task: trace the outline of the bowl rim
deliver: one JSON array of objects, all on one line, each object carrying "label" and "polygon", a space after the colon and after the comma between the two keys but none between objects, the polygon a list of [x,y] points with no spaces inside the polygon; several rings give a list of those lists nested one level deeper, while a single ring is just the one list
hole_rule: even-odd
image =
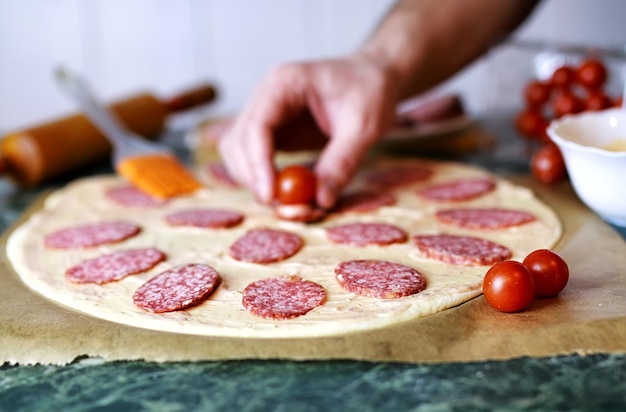
[{"label": "bowl rim", "polygon": [[616,151],[606,150],[598,147],[585,145],[568,140],[560,136],[556,129],[564,123],[571,121],[577,121],[582,118],[589,117],[594,117],[607,116],[611,113],[618,113],[626,118],[626,108],[621,108],[612,108],[599,111],[591,111],[575,114],[566,115],[560,118],[552,120],[549,124],[547,132],[551,140],[558,146],[565,146],[579,151],[583,151],[598,154],[604,156],[618,158],[626,157],[626,151]]}]

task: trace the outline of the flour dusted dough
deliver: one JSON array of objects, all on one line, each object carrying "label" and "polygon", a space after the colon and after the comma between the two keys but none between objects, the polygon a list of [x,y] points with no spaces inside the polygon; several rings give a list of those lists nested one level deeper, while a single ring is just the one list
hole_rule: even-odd
[{"label": "flour dusted dough", "polygon": [[[327,240],[324,227],[357,221],[387,223],[401,227],[410,235],[446,233],[479,237],[503,244],[511,250],[515,260],[521,260],[532,250],[552,247],[561,236],[561,224],[553,210],[536,198],[529,189],[514,185],[481,169],[459,163],[412,160],[382,159],[364,169],[352,184],[352,188],[366,185],[362,176],[369,170],[416,162],[432,166],[435,172],[429,181],[396,189],[398,203],[364,214],[353,213],[331,214],[321,222],[309,225],[277,220],[270,209],[257,203],[248,191],[225,186],[210,177],[204,169],[197,172],[208,186],[189,196],[175,199],[162,206],[144,209],[119,206],[105,197],[106,190],[124,185],[124,180],[114,176],[89,177],[72,183],[47,198],[43,207],[13,232],[8,240],[7,254],[16,272],[26,285],[55,302],[103,319],[143,328],[197,335],[239,337],[311,337],[336,335],[382,327],[429,315],[460,304],[480,294],[486,266],[454,266],[424,258],[410,241],[387,246],[362,248],[334,244]],[[147,280],[172,267],[189,263],[209,264],[222,275],[222,284],[207,301],[189,310],[159,314],[149,313],[133,305],[132,294]],[[256,280],[293,274],[322,285],[327,293],[327,302],[302,317],[279,321],[267,320],[250,314],[242,307],[242,292],[247,285]],[[409,297],[385,300],[355,295],[342,289],[334,278],[334,267],[342,261],[363,258],[388,260],[413,267],[426,276],[427,286],[424,291]],[[84,260],[120,250],[141,247],[155,247],[166,253],[167,259],[146,273],[129,276],[119,281],[103,285],[70,283],[64,276],[66,269]],[[228,256],[228,247],[249,230],[258,227],[278,228],[295,233],[303,238],[305,245],[298,253],[285,261],[264,265],[237,261]],[[78,250],[51,250],[44,246],[43,237],[55,230],[79,224],[122,219],[142,226],[140,235],[119,243]],[[537,221],[516,227],[493,231],[461,229],[439,223],[433,216],[438,209],[456,207],[502,207],[528,211],[537,217]],[[498,183],[494,191],[469,201],[450,203],[427,201],[416,195],[416,190],[430,184],[464,178],[491,176]],[[227,209],[243,213],[246,217],[242,225],[229,229],[212,229],[169,226],[164,219],[167,214],[180,210],[207,207]]]}]

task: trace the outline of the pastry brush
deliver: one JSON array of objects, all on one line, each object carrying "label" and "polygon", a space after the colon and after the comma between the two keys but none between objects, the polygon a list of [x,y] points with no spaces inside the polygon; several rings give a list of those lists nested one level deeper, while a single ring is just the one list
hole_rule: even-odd
[{"label": "pastry brush", "polygon": [[110,141],[113,147],[113,165],[118,174],[124,177],[141,190],[155,197],[166,198],[182,195],[192,192],[202,186],[198,181],[165,146],[154,142],[148,141],[128,131],[115,116],[115,115],[98,102],[90,90],[88,85],[84,79],[66,68],[60,68],[56,70],[57,82],[68,95],[73,98],[85,115]]}]

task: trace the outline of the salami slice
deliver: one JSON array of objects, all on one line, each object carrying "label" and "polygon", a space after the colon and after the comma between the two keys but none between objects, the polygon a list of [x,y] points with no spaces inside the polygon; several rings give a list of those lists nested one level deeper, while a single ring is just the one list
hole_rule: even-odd
[{"label": "salami slice", "polygon": [[433,173],[432,168],[422,165],[405,165],[401,166],[390,167],[372,172],[366,179],[368,183],[383,188],[390,188],[422,182],[430,178]]},{"label": "salami slice", "polygon": [[132,223],[121,221],[104,222],[74,226],[56,231],[47,235],[44,240],[44,243],[48,248],[65,249],[95,247],[100,245],[119,242],[136,235],[140,232],[140,228]]},{"label": "salami slice", "polygon": [[263,228],[251,230],[231,245],[229,252],[232,258],[242,261],[257,263],[271,263],[281,261],[290,257],[299,251],[303,245],[302,239],[295,234],[280,230]]},{"label": "salami slice", "polygon": [[144,310],[155,313],[171,312],[192,307],[204,302],[215,290],[221,282],[221,277],[211,266],[200,264],[188,264],[175,267],[160,274],[150,280],[137,289],[133,296],[133,301],[135,305]]},{"label": "salami slice", "polygon": [[217,181],[226,186],[234,188],[239,186],[238,184],[230,174],[222,162],[215,162],[210,164],[206,167],[211,176],[213,176]]},{"label": "salami slice", "polygon": [[323,219],[326,215],[326,210],[323,209],[310,204],[284,204],[276,203],[273,207],[274,214],[278,219],[304,223],[312,223]]},{"label": "salami slice", "polygon": [[439,184],[430,186],[417,192],[420,196],[429,200],[440,201],[448,201],[452,202],[469,200],[483,195],[493,190],[496,186],[494,181],[489,178],[468,178]]},{"label": "salami slice", "polygon": [[328,238],[335,243],[346,244],[361,247],[371,245],[377,245],[381,246],[386,245],[405,242],[408,238],[407,233],[398,227],[393,225],[381,223],[351,223],[328,228],[326,231]]},{"label": "salami slice", "polygon": [[469,229],[486,229],[490,230],[518,226],[535,221],[536,217],[528,212],[516,210],[497,208],[461,208],[457,209],[451,209],[439,211],[436,215],[437,219],[443,223],[450,224]]},{"label": "salami slice", "polygon": [[422,235],[413,237],[414,243],[423,254],[430,258],[438,260],[448,264],[473,266],[478,265],[488,265],[508,259],[512,256],[511,251],[504,246],[487,240],[473,237],[450,235]]},{"label": "salami slice", "polygon": [[442,95],[425,101],[420,97],[410,99],[402,103],[401,111],[396,118],[396,125],[408,127],[413,127],[421,125],[436,124],[440,122],[457,118],[465,115],[464,104],[460,97],[456,95]]},{"label": "salami slice", "polygon": [[105,192],[105,196],[109,199],[118,204],[124,206],[136,208],[152,208],[161,206],[167,203],[168,199],[162,199],[151,196],[133,186],[125,185],[109,189]]},{"label": "salami slice", "polygon": [[321,305],[326,301],[326,292],[322,286],[311,281],[304,280],[297,276],[286,276],[282,277],[259,280],[250,284],[244,289],[242,303],[245,309],[257,316],[264,318],[278,320],[289,319],[301,316]]},{"label": "salami slice", "polygon": [[397,201],[396,196],[389,192],[360,191],[348,194],[344,196],[340,197],[334,211],[338,213],[365,213],[375,211],[382,207],[394,205]]},{"label": "salami slice", "polygon": [[426,278],[416,270],[403,264],[379,260],[353,260],[340,263],[335,269],[336,280],[342,288],[350,292],[369,297],[384,299],[393,299],[412,295],[418,293],[426,288]]},{"label": "salami slice", "polygon": [[173,226],[188,226],[218,229],[234,227],[242,223],[244,219],[244,215],[238,212],[222,209],[189,209],[171,213],[165,217],[167,223]]},{"label": "salami slice", "polygon": [[102,284],[117,281],[129,275],[141,273],[146,271],[152,268],[165,259],[165,254],[157,249],[153,248],[143,248],[120,251],[90,259],[71,267],[67,270],[65,275],[68,280],[75,283],[89,283]]}]

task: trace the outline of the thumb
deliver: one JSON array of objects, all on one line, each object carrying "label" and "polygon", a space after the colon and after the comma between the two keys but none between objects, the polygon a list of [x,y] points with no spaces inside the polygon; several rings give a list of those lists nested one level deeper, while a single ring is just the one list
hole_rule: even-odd
[{"label": "thumb", "polygon": [[371,136],[367,136],[360,132],[361,128],[352,128],[333,136],[321,154],[316,166],[315,170],[318,180],[318,189],[316,199],[319,206],[323,208],[331,208],[336,202],[342,190],[351,180],[370,147],[376,139],[375,135]]}]

